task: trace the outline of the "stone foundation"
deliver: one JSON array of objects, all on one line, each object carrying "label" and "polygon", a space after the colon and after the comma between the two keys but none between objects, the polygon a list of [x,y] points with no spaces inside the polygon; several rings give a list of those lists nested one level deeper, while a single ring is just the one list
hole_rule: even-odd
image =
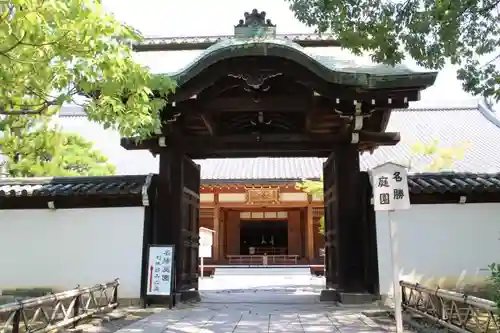
[{"label": "stone foundation", "polygon": [[379,299],[378,296],[367,293],[350,293],[340,292],[334,289],[323,289],[320,294],[320,302],[338,302],[344,305],[351,305],[370,304]]}]

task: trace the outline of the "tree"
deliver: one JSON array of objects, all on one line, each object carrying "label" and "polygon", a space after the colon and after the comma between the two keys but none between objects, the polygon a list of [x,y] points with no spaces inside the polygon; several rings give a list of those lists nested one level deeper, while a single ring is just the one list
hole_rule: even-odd
[{"label": "tree", "polygon": [[496,312],[500,313],[500,264],[496,263],[493,263],[489,265],[490,275],[489,279],[492,284],[491,289],[491,296],[492,300],[496,302],[498,311]]},{"label": "tree", "polygon": [[336,37],[343,47],[357,55],[368,53],[375,62],[393,65],[400,63],[408,56],[415,60],[417,64],[426,68],[436,70],[442,69],[446,62],[460,66],[456,76],[463,82],[464,90],[476,95],[480,94],[487,98],[500,101],[500,23],[500,0],[407,0],[403,1],[383,0],[287,0],[298,20],[322,33],[326,32],[331,33]]},{"label": "tree", "polygon": [[[319,198],[323,199],[324,192],[323,191],[323,178],[318,181],[304,179],[300,182],[296,183],[296,188],[313,196]],[[324,234],[324,217],[323,215],[320,219],[319,228],[319,233]]]},{"label": "tree", "polygon": [[98,151],[91,148],[93,144],[77,134],[63,132],[60,128],[51,124],[51,115],[38,116],[28,115],[7,116],[0,124],[0,129],[3,133],[0,142],[4,161],[2,166],[4,174],[9,177],[63,176],[100,176],[114,174],[115,167],[107,162],[107,158]]},{"label": "tree", "polygon": [[450,169],[455,161],[462,160],[466,151],[470,148],[470,142],[463,142],[447,147],[440,147],[438,140],[433,140],[431,143],[425,144],[421,142],[417,142],[411,146],[412,155],[408,162],[408,171],[415,171],[414,168],[420,158],[424,164],[417,169],[430,172],[437,172]]},{"label": "tree", "polygon": [[[459,143],[455,145],[447,147],[440,147],[438,140],[435,140],[426,144],[419,142],[414,143],[411,148],[412,155],[407,163],[402,162],[408,165],[408,171],[414,171],[415,163],[419,160],[424,164],[419,168],[422,170],[432,172],[437,172],[448,169],[452,166],[455,161],[463,159],[465,152],[470,146],[470,142]],[[296,188],[305,192],[311,195],[323,198],[323,181],[304,180],[296,184]],[[320,220],[319,232],[323,234],[324,232],[324,220],[323,216]]]},{"label": "tree", "polygon": [[0,114],[6,115],[27,114],[42,114],[73,100],[74,95],[80,94],[93,97],[86,107],[89,119],[101,123],[104,127],[118,130],[122,135],[144,137],[160,126],[159,111],[165,105],[167,95],[174,89],[174,84],[165,76],[153,76],[148,69],[135,62],[132,57],[131,43],[141,39],[140,33],[120,23],[111,14],[104,12],[99,0],[11,0],[0,2]]}]

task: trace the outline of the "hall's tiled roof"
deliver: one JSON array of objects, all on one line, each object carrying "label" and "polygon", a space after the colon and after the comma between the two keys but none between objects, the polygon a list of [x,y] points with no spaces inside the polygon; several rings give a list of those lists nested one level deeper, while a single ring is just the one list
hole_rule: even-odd
[{"label": "hall's tiled roof", "polygon": [[[16,197],[60,197],[83,196],[106,197],[139,197],[145,185],[148,186],[147,176],[109,176],[107,177],[68,177],[46,178],[24,178],[4,179],[0,180],[0,200]],[[416,195],[421,194],[454,193],[459,194],[500,193],[500,174],[443,173],[422,173],[408,175],[408,184],[410,193]],[[277,180],[261,179],[261,183],[273,182],[278,183],[294,183],[299,179]],[[202,184],[210,183],[210,180],[202,180]]]},{"label": "hall's tiled roof", "polygon": [[58,177],[36,178],[12,178],[0,179],[0,199],[3,197],[33,197],[38,196],[42,197],[61,196],[140,196],[142,189],[146,182],[146,176],[104,176],[102,177]]}]

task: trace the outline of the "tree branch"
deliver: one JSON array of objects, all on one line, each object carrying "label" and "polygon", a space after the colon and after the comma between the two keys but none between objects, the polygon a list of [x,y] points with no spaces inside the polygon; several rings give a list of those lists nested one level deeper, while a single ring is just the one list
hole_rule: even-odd
[{"label": "tree branch", "polygon": [[495,62],[495,61],[500,59],[500,53],[498,53],[498,54],[488,61],[483,65],[481,67],[483,68],[494,62]]},{"label": "tree branch", "polygon": [[[2,106],[0,106],[0,115],[5,115],[9,116],[18,115],[37,115],[48,109],[48,107],[58,104],[53,101],[47,101],[40,105],[22,106],[26,108],[27,109],[16,111],[8,111]],[[36,109],[28,109],[34,107],[36,107],[34,106],[39,107]]]},{"label": "tree branch", "polygon": [[36,44],[28,43],[20,41],[20,45],[23,45],[33,47],[38,47],[54,45],[61,42],[70,32],[68,31],[66,32],[65,32],[63,36],[62,36],[58,39],[53,41],[49,41],[44,43]]},{"label": "tree branch", "polygon": [[[10,52],[21,44],[23,39],[25,38],[26,34],[25,32],[24,35],[19,39],[14,36],[16,35],[11,35],[18,41],[15,44],[5,50],[0,50],[0,54],[5,55]],[[8,57],[9,59],[11,58],[9,57]]]}]

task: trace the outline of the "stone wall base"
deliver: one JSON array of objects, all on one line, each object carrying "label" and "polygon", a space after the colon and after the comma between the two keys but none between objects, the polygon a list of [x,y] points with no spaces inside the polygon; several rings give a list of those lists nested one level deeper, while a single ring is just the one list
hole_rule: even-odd
[{"label": "stone wall base", "polygon": [[341,292],[334,289],[323,289],[320,294],[320,302],[337,302],[346,305],[371,304],[376,301],[381,297],[368,293],[351,293]]}]

